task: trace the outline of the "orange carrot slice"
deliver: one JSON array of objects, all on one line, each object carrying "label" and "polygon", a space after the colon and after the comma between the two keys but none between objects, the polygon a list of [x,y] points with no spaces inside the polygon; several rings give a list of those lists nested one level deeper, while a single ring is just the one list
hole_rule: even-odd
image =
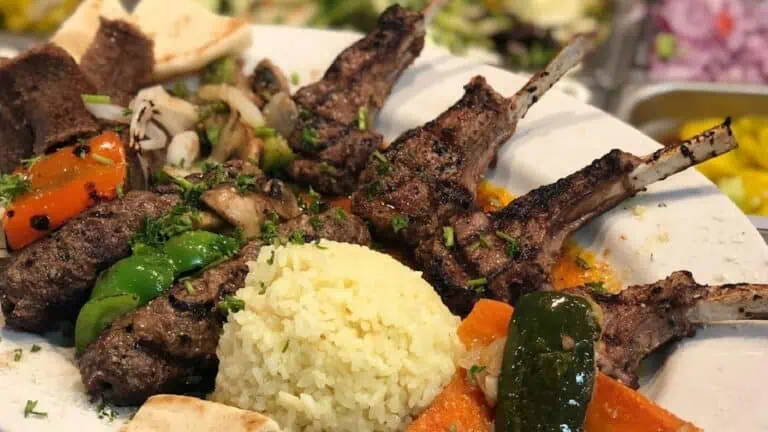
[{"label": "orange carrot slice", "polygon": [[639,393],[631,389],[603,374],[597,374],[593,398],[588,408],[585,424],[585,432],[644,432],[648,431],[659,432],[692,432],[701,430],[692,424],[682,420],[657,405]]},{"label": "orange carrot slice", "polygon": [[466,370],[460,368],[451,382],[435,399],[432,403],[408,428],[407,432],[433,432],[437,431],[476,432],[489,432],[492,416],[491,410],[487,405],[481,390],[476,386],[471,384],[468,379]]},{"label": "orange carrot slice", "polygon": [[113,199],[125,182],[127,170],[126,156],[120,138],[113,132],[106,132],[91,139],[88,143],[62,148],[50,155],[45,156],[29,169],[20,169],[15,172],[25,175],[31,184],[31,190],[18,198],[10,205],[5,214],[3,224],[9,246],[15,250],[21,249],[62,225],[67,221],[99,201]]},{"label": "orange carrot slice", "polygon": [[462,321],[458,329],[458,336],[468,350],[487,346],[500,337],[505,337],[508,332],[509,322],[512,316],[513,308],[505,303],[493,300],[481,299],[474,307],[470,314]]}]

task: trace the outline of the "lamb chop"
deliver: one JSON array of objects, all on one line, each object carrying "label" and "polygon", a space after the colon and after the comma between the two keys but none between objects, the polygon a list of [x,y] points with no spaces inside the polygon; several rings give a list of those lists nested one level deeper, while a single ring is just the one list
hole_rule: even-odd
[{"label": "lamb chop", "polygon": [[513,201],[499,212],[489,215],[479,211],[466,212],[454,218],[444,232],[435,228],[434,235],[420,244],[415,253],[416,259],[423,267],[426,278],[436,286],[444,301],[455,314],[466,315],[480,297],[489,297],[514,304],[521,294],[551,288],[551,268],[561,254],[563,244],[570,235],[583,225],[641,191],[651,184],[696,164],[731,150],[737,146],[730,127],[730,120],[679,145],[664,148],[642,158],[619,150],[613,150],[587,167],[552,184],[536,189]]},{"label": "lamb chop", "polygon": [[[768,285],[742,284],[715,286],[698,285],[689,272],[678,271],[661,281],[648,285],[628,287],[617,295],[607,295],[590,292],[591,297],[602,307],[604,321],[601,341],[597,346],[597,364],[602,372],[634,388],[638,387],[637,375],[640,363],[649,354],[670,342],[685,337],[691,337],[701,325],[723,321],[768,318]],[[588,292],[589,288],[580,288],[575,291]]]},{"label": "lamb chop", "polygon": [[320,81],[299,89],[294,97],[300,114],[293,131],[286,139],[298,157],[289,170],[289,175],[299,183],[310,185],[320,192],[336,195],[353,192],[358,177],[372,153],[382,144],[383,138],[369,128],[376,114],[384,104],[401,74],[420,54],[424,46],[426,22],[437,10],[440,2],[433,1],[423,12],[414,12],[394,4],[382,13],[376,29],[339,54]]},{"label": "lamb chop", "polygon": [[[79,360],[79,367],[85,387],[90,394],[120,405],[139,404],[152,395],[161,393],[200,392],[212,389],[218,366],[216,349],[224,318],[217,305],[227,295],[231,295],[244,286],[248,269],[247,262],[256,259],[265,242],[264,238],[248,243],[234,259],[204,272],[200,277],[186,282],[178,282],[164,295],[135,311],[120,317],[95,342],[88,346]],[[340,217],[336,208],[315,216],[303,215],[279,226],[275,234],[284,238],[301,233],[305,241],[313,241],[320,238],[365,245],[370,243],[370,236],[362,220],[352,215]]]},{"label": "lamb chop", "polygon": [[369,222],[379,237],[412,246],[436,232],[451,217],[463,210],[469,210],[474,203],[476,187],[499,149],[514,133],[518,123],[535,103],[570,69],[577,64],[590,49],[594,40],[588,36],[579,36],[569,45],[543,70],[534,75],[526,85],[511,98],[506,99],[487,84],[483,77],[475,77],[465,88],[465,95],[449,109],[427,124],[404,133],[385,151],[375,154],[361,176],[360,185],[353,196],[353,212]]}]

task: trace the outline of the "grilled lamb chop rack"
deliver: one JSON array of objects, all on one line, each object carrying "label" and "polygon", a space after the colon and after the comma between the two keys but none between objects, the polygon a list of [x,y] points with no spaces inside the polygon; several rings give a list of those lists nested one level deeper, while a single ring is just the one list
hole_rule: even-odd
[{"label": "grilled lamb chop rack", "polygon": [[737,145],[730,128],[730,120],[725,123],[676,146],[664,148],[644,157],[640,157],[618,150],[613,150],[583,169],[552,184],[538,188],[515,200],[502,210],[491,215],[478,211],[464,213],[451,220],[447,233],[453,232],[449,239],[436,227],[432,237],[422,242],[414,254],[425,271],[425,276],[439,291],[444,301],[455,314],[466,315],[480,297],[489,297],[514,304],[520,295],[531,291],[551,289],[551,268],[560,256],[564,242],[572,233],[591,220],[645,189],[649,185],[696,164],[734,149]]},{"label": "grilled lamb chop rack", "polygon": [[[232,295],[245,286],[245,279],[248,272],[248,262],[256,259],[265,241],[261,239],[249,242],[234,259],[206,271],[197,278],[185,282],[179,281],[166,293],[142,307],[119,318],[94,342],[87,347],[78,362],[84,385],[88,393],[119,405],[138,405],[152,395],[166,393],[204,392],[212,389],[218,366],[216,350],[224,318],[217,306],[226,295]],[[284,239],[300,231],[306,241],[313,241],[321,238],[364,245],[370,244],[370,235],[362,220],[353,215],[339,218],[337,210],[333,209],[315,216],[303,215],[281,224],[275,234]]]},{"label": "grilled lamb chop rack", "polygon": [[382,13],[376,29],[340,53],[326,72],[321,80],[297,90],[294,99],[300,115],[287,140],[298,157],[289,169],[289,175],[297,182],[310,185],[320,192],[336,195],[352,192],[357,184],[357,180],[370,156],[383,142],[382,136],[369,129],[376,114],[384,104],[401,74],[420,54],[424,46],[427,22],[438,10],[442,1],[432,1],[423,12],[410,11],[395,4]]},{"label": "grilled lamb chop rack", "polygon": [[579,36],[569,45],[543,70],[534,75],[527,84],[511,98],[505,98],[488,85],[483,77],[475,77],[465,88],[465,95],[450,108],[431,122],[402,134],[386,151],[374,154],[360,178],[360,184],[352,199],[353,212],[367,220],[380,238],[412,246],[436,232],[448,219],[461,211],[470,209],[474,203],[476,187],[499,149],[514,134],[518,122],[539,99],[570,69],[578,64],[595,42],[592,36]]},{"label": "grilled lamb chop rack", "polygon": [[632,286],[615,295],[607,295],[590,292],[589,288],[579,288],[572,290],[588,295],[600,305],[603,312],[603,334],[597,348],[597,364],[602,372],[634,388],[638,387],[638,370],[641,362],[646,356],[670,342],[685,337],[691,337],[700,326],[725,321],[768,318],[768,284],[740,284],[716,286],[699,285],[688,271],[678,271],[661,281],[647,285]]}]

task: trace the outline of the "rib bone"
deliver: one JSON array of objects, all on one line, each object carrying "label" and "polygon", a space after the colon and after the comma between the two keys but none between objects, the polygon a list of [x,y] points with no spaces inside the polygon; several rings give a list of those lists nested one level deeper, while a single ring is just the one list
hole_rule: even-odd
[{"label": "rib bone", "polygon": [[[444,301],[454,312],[462,315],[468,313],[479,298],[488,297],[514,303],[521,294],[537,290],[551,289],[551,269],[560,256],[564,243],[571,234],[588,222],[636,194],[653,182],[736,147],[729,123],[725,123],[671,149],[666,149],[642,158],[617,150],[613,150],[587,167],[552,184],[541,187],[515,200],[502,210],[492,215],[479,212],[466,213],[454,219],[451,224],[455,230],[456,246],[451,248],[445,247],[441,232],[418,246],[415,257],[424,267],[426,278],[439,288]],[[469,281],[487,280],[486,289],[468,289]],[[515,244],[510,254],[510,243]]]}]

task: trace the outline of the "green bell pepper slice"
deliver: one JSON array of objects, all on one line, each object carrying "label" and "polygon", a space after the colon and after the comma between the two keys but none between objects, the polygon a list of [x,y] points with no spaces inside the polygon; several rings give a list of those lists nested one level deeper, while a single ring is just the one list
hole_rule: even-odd
[{"label": "green bell pepper slice", "polygon": [[138,296],[141,304],[145,304],[154,298],[160,295],[172,285],[176,275],[176,271],[173,261],[163,253],[142,252],[119,261],[100,275],[91,294],[91,299],[112,296],[119,294],[130,294]]},{"label": "green bell pepper slice", "polygon": [[92,299],[85,304],[81,309],[78,315],[75,326],[75,343],[77,352],[80,353],[92,342],[93,342],[106,327],[119,316],[127,312],[134,310],[139,306],[140,300],[139,296],[131,294],[119,294],[117,295]]},{"label": "green bell pepper slice", "polygon": [[174,237],[167,241],[163,248],[163,252],[172,260],[178,274],[183,274],[200,269],[217,261],[232,255],[238,251],[239,247],[238,241],[233,238],[205,231],[190,231]]}]

